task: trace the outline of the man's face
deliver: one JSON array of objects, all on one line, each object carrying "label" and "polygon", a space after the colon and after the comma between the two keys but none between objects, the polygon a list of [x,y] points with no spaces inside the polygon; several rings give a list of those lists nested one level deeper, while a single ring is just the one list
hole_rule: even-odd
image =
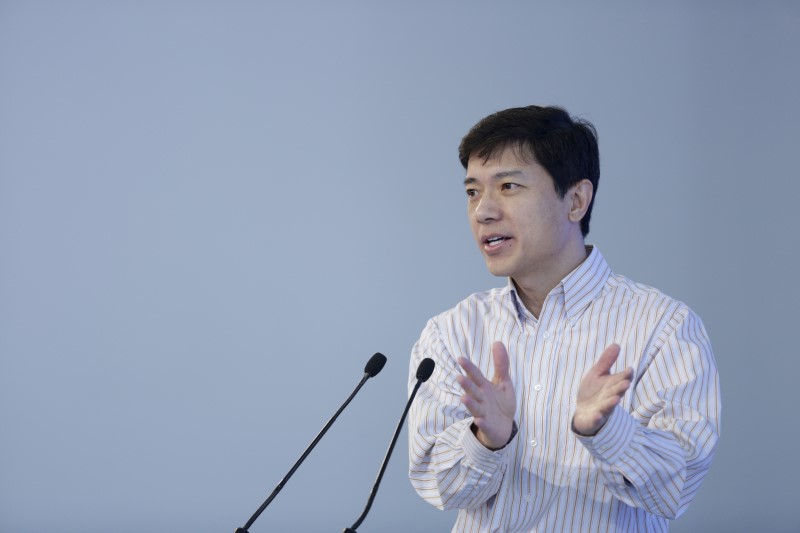
[{"label": "man's face", "polygon": [[473,234],[491,273],[497,276],[508,276],[523,285],[549,278],[555,272],[559,272],[568,253],[567,249],[577,236],[582,241],[579,228],[569,218],[571,203],[567,194],[563,200],[557,195],[551,176],[539,163],[520,160],[512,148],[507,148],[498,156],[484,162],[482,158],[472,156],[468,162],[465,184],[468,200],[468,214]]}]

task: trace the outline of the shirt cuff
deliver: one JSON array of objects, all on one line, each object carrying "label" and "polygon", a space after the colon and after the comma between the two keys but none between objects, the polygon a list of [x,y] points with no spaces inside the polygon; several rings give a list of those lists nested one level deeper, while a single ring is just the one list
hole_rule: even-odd
[{"label": "shirt cuff", "polygon": [[486,448],[477,438],[471,430],[472,419],[467,419],[461,434],[461,444],[465,454],[465,459],[471,464],[479,467],[483,470],[492,471],[504,464],[507,446],[495,451]]},{"label": "shirt cuff", "polygon": [[630,445],[636,432],[637,422],[632,416],[618,405],[604,425],[595,436],[583,436],[573,432],[578,439],[591,455],[609,464],[615,464]]}]

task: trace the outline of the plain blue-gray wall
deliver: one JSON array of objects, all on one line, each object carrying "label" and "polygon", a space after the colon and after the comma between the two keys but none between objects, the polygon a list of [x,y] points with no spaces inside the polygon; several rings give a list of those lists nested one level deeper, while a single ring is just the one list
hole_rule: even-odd
[{"label": "plain blue-gray wall", "polygon": [[[378,350],[390,357],[384,372],[369,383],[251,531],[341,531],[360,514],[405,400],[409,350],[428,318],[473,292],[504,283],[488,274],[468,232],[456,147],[468,127],[491,111],[529,103],[558,104],[596,124],[601,142],[602,176],[589,241],[599,246],[615,270],[685,301],[702,316],[712,339],[724,389],[723,435],[715,463],[693,505],[672,531],[798,531],[797,379],[797,236],[800,8],[795,2],[555,3],[523,2],[12,1],[0,0],[0,532],[217,532],[243,525],[358,381],[368,356]],[[455,517],[422,503],[407,483],[405,430],[363,531],[448,531]]]}]

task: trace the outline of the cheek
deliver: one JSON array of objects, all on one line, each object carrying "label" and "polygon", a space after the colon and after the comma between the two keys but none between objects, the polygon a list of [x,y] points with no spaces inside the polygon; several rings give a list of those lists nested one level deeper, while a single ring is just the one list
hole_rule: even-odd
[{"label": "cheek", "polygon": [[523,220],[519,221],[521,225],[520,229],[528,241],[533,241],[542,244],[550,243],[561,240],[563,221],[559,213],[554,209],[543,206],[539,210],[531,213]]}]

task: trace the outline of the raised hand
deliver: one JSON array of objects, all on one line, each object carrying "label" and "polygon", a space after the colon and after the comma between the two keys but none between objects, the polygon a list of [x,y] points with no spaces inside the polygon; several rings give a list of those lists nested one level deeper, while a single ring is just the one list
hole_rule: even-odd
[{"label": "raised hand", "polygon": [[581,435],[588,436],[593,436],[601,429],[608,419],[616,405],[618,405],[631,383],[633,370],[629,368],[615,374],[610,373],[611,368],[618,358],[620,351],[620,346],[615,343],[606,348],[594,365],[584,376],[578,389],[576,410],[572,422],[574,431]]},{"label": "raised hand", "polygon": [[476,437],[487,448],[496,450],[506,445],[512,434],[516,403],[514,387],[509,375],[509,360],[506,348],[500,341],[492,344],[494,375],[491,381],[487,380],[478,368],[466,358],[459,358],[458,362],[467,375],[457,376],[457,381],[464,391],[461,401],[472,415],[477,428]]}]

